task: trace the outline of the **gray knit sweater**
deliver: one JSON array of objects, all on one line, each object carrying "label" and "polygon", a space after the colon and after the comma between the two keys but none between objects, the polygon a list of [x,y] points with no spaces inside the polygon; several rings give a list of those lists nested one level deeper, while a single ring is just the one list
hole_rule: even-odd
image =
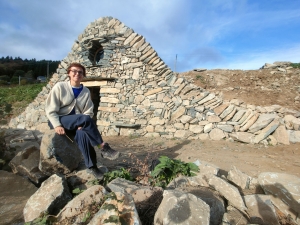
[{"label": "gray knit sweater", "polygon": [[48,118],[52,124],[54,128],[61,125],[59,121],[59,116],[68,115],[72,110],[75,106],[75,114],[84,114],[93,117],[93,108],[94,106],[91,98],[89,89],[83,86],[83,88],[81,92],[75,100],[72,87],[69,81],[65,82],[60,82],[55,85],[50,92],[47,98],[45,106],[45,111]]}]

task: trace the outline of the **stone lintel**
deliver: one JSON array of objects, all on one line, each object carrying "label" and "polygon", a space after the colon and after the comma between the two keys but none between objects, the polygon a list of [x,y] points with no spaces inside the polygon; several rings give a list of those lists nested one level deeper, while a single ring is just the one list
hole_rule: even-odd
[{"label": "stone lintel", "polygon": [[84,86],[89,87],[93,87],[107,85],[107,81],[84,81],[86,82],[81,82]]},{"label": "stone lintel", "polygon": [[112,107],[100,107],[102,106],[98,107],[98,110],[107,112],[111,112],[116,113],[114,112],[119,112],[120,108]]}]

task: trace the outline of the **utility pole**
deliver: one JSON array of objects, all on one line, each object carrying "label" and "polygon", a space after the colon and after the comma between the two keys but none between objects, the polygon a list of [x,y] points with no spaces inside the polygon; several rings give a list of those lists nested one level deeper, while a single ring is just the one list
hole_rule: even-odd
[{"label": "utility pole", "polygon": [[49,60],[47,63],[47,79],[48,81],[49,73]]},{"label": "utility pole", "polygon": [[175,66],[174,71],[176,74],[176,70],[177,58],[177,53],[176,55],[175,62]]}]

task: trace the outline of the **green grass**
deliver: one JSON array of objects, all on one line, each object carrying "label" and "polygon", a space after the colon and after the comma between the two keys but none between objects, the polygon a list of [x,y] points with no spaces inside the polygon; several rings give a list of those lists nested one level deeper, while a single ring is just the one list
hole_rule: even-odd
[{"label": "green grass", "polygon": [[196,75],[196,80],[200,80],[202,83],[206,83],[205,78],[204,77],[200,75]]},{"label": "green grass", "polygon": [[45,83],[39,83],[41,84],[36,84],[20,85],[0,86],[0,118],[1,116],[0,122],[1,124],[5,124],[9,119],[10,117],[14,117],[20,114],[34,99],[41,91],[42,89],[45,85]]},{"label": "green grass", "polygon": [[19,102],[21,101],[29,104],[37,95],[42,89],[45,84],[43,83],[39,83],[41,84],[32,84],[24,85],[18,86],[20,85],[14,86],[1,86],[0,89],[0,105],[4,104],[5,103],[14,104],[15,102]]},{"label": "green grass", "polygon": [[291,63],[290,66],[292,66],[294,68],[300,68],[300,63]]}]

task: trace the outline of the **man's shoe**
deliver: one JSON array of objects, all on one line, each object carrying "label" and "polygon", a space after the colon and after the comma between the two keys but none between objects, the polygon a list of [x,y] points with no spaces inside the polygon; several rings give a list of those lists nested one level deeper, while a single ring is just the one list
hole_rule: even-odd
[{"label": "man's shoe", "polygon": [[87,172],[92,174],[96,179],[101,180],[103,179],[103,174],[99,169],[97,166],[93,166],[95,167],[90,167],[92,168],[87,169]]},{"label": "man's shoe", "polygon": [[104,158],[106,158],[110,160],[114,160],[121,156],[120,152],[117,151],[111,148],[108,143],[105,143],[102,149],[101,150],[101,156]]}]

